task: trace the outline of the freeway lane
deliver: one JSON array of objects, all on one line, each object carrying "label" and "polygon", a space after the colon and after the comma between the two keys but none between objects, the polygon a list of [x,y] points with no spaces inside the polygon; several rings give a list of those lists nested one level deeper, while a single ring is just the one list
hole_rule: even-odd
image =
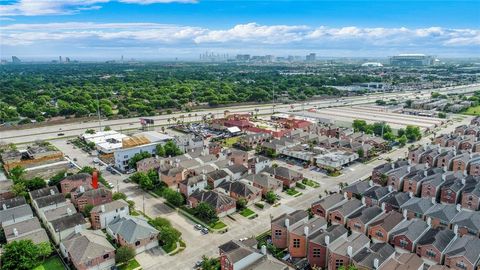
[{"label": "freeway lane", "polygon": [[[471,85],[436,89],[423,90],[416,94],[412,92],[377,93],[371,95],[314,101],[304,103],[282,104],[275,104],[275,112],[290,112],[292,105],[295,111],[303,107],[306,109],[316,106],[320,108],[335,106],[346,106],[366,104],[375,102],[378,99],[401,99],[418,97],[421,98],[429,96],[432,91],[446,93],[468,93],[476,90],[480,87],[480,83]],[[46,140],[58,138],[57,134],[62,133],[66,136],[77,136],[83,133],[86,129],[93,128],[98,128],[99,124],[97,120],[88,122],[82,122],[33,128],[28,129],[16,130],[0,131],[0,141],[4,141],[8,143],[25,143],[32,142],[36,140]],[[254,112],[257,108],[259,114],[272,114],[272,104],[263,104],[255,106],[234,106],[214,109],[194,111],[189,113],[178,113],[148,117],[155,120],[157,125],[167,125],[173,123],[172,118],[182,119],[186,122],[195,121],[200,121],[203,115],[213,114],[217,118],[222,117],[225,111],[240,113],[245,113]],[[140,128],[139,117],[125,119],[107,120],[101,120],[102,126],[109,126],[115,130],[134,129]],[[169,123],[168,119],[172,120]]]}]

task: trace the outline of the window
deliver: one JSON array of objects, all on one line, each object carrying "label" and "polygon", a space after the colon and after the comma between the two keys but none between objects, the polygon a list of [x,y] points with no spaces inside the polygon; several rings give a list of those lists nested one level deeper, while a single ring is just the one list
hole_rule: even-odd
[{"label": "window", "polygon": [[379,237],[383,237],[383,233],[381,231],[377,231],[376,230],[375,235]]},{"label": "window", "polygon": [[429,257],[435,257],[436,255],[436,253],[432,250],[431,249],[426,251],[426,255]]},{"label": "window", "polygon": [[139,246],[140,245],[140,241],[136,241],[135,244],[135,246]]},{"label": "window", "polygon": [[402,239],[401,239],[399,243],[400,247],[405,248],[408,246],[408,242],[406,240]]},{"label": "window", "polygon": [[337,269],[341,267],[342,265],[343,267],[344,262],[343,264],[343,260],[336,260],[335,263],[335,269]]},{"label": "window", "polygon": [[334,219],[338,221],[341,221],[342,220],[341,217],[337,216],[335,216]]},{"label": "window", "polygon": [[296,248],[300,248],[300,239],[293,239],[293,247]]},{"label": "window", "polygon": [[103,257],[103,259],[105,259],[109,258],[109,254],[104,254]]},{"label": "window", "polygon": [[124,159],[128,159],[128,155],[124,155]]},{"label": "window", "polygon": [[354,228],[359,229],[363,228],[362,227],[360,224],[356,223],[354,224]]},{"label": "window", "polygon": [[467,269],[467,268],[464,262],[462,261],[460,261],[456,263],[456,266],[461,269]]},{"label": "window", "polygon": [[275,230],[275,236],[277,237],[281,237],[282,233],[282,231],[280,230]]},{"label": "window", "polygon": [[321,250],[319,249],[313,249],[313,257],[320,257],[321,255]]}]

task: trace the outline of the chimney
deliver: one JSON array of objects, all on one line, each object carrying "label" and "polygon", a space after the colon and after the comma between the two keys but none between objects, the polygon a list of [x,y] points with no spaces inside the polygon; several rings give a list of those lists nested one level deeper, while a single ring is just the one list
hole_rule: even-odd
[{"label": "chimney", "polygon": [[428,227],[431,227],[431,220],[432,222],[431,217],[428,217],[427,219],[427,223]]},{"label": "chimney", "polygon": [[288,230],[290,223],[288,217],[286,220],[285,218],[285,226]]},{"label": "chimney", "polygon": [[95,169],[95,171],[93,171],[92,178],[92,187],[95,189],[99,188],[98,187],[98,173]]},{"label": "chimney", "polygon": [[465,185],[466,183],[466,178],[462,178],[461,181],[462,185]]},{"label": "chimney", "polygon": [[67,208],[67,215],[70,216],[74,213],[73,212],[70,208]]},{"label": "chimney", "polygon": [[458,229],[459,229],[457,224],[455,224],[453,228],[453,231],[456,236],[458,236]]},{"label": "chimney", "polygon": [[456,207],[456,211],[459,212],[463,209],[462,208],[461,204],[457,204]]},{"label": "chimney", "polygon": [[5,203],[2,205],[3,210],[7,210],[7,207]]},{"label": "chimney", "polygon": [[409,166],[411,165],[407,166],[407,172],[410,173],[411,171],[411,166]]},{"label": "chimney", "polygon": [[261,248],[261,252],[263,255],[267,255],[267,250],[265,245],[262,245]]},{"label": "chimney", "polygon": [[50,195],[55,195],[55,191],[52,189],[50,189]]},{"label": "chimney", "polygon": [[412,198],[413,198],[414,194],[413,196],[413,192],[410,191],[409,193],[409,197]]},{"label": "chimney", "polygon": [[328,235],[326,235],[324,241],[325,241],[325,245],[328,246],[330,243],[330,236]]},{"label": "chimney", "polygon": [[436,199],[437,198],[433,197],[431,199],[432,204],[436,204],[437,202],[436,203]]},{"label": "chimney", "polygon": [[381,208],[384,213],[386,210],[386,204],[384,201],[381,205]]},{"label": "chimney", "polygon": [[361,200],[362,203],[365,207],[366,203],[365,197],[362,197]]},{"label": "chimney", "polygon": [[19,234],[18,235],[18,230],[15,228],[13,228],[13,233],[16,238]]},{"label": "chimney", "polygon": [[353,255],[353,247],[352,246],[348,246],[347,249],[347,255],[351,258]]},{"label": "chimney", "polygon": [[423,165],[425,165],[425,169],[428,169],[430,166],[431,165],[427,162]]},{"label": "chimney", "polygon": [[378,269],[379,267],[379,259],[375,258],[373,261],[373,265],[374,269]]},{"label": "chimney", "polygon": [[372,180],[368,180],[370,181],[368,182],[370,187],[372,187],[374,184]]},{"label": "chimney", "polygon": [[344,199],[347,200],[348,200],[348,195],[345,191],[343,194],[344,195]]},{"label": "chimney", "polygon": [[102,213],[106,212],[105,205],[102,205],[100,206],[101,210]]},{"label": "chimney", "polygon": [[448,167],[445,165],[443,168],[444,172],[448,171]]},{"label": "chimney", "polygon": [[388,187],[387,187],[389,192],[392,192],[393,190],[393,186],[392,185],[388,185]]},{"label": "chimney", "polygon": [[308,226],[304,226],[304,235],[308,237],[309,233],[309,227]]},{"label": "chimney", "polygon": [[409,218],[407,218],[408,216],[408,212],[405,208],[403,211],[403,216],[405,220]]},{"label": "chimney", "polygon": [[446,175],[444,172],[441,177],[442,177],[442,181],[445,181],[446,179]]},{"label": "chimney", "polygon": [[[423,174],[425,178],[426,177],[428,176],[428,171],[426,170],[425,169]],[[427,162],[427,164],[428,164],[428,163]]]},{"label": "chimney", "polygon": [[468,176],[468,171],[466,170],[464,170],[463,173],[464,176]]},{"label": "chimney", "polygon": [[395,168],[395,164],[393,163],[391,163],[391,169],[394,169]]},{"label": "chimney", "polygon": [[84,193],[85,191],[85,190],[84,186],[79,186],[79,191],[80,193]]}]

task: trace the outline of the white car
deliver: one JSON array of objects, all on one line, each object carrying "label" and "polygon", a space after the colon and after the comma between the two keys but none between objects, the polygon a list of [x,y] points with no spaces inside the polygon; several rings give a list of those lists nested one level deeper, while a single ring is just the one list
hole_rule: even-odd
[{"label": "white car", "polygon": [[115,186],[110,182],[107,183],[110,188],[113,188]]}]

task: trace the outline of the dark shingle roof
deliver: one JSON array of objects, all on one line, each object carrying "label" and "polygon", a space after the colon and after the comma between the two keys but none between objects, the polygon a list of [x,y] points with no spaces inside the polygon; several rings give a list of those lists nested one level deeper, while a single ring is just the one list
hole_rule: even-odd
[{"label": "dark shingle roof", "polygon": [[375,206],[363,208],[355,212],[349,216],[347,218],[352,219],[356,218],[362,222],[363,224],[367,223],[382,213],[382,209],[379,207],[375,205]]},{"label": "dark shingle roof", "polygon": [[239,181],[228,181],[220,184],[218,187],[223,189],[227,192],[229,193],[231,192],[237,194],[242,197],[247,197],[260,191],[261,191],[259,188],[249,185]]},{"label": "dark shingle roof", "polygon": [[466,235],[459,238],[456,238],[448,248],[446,251],[446,257],[452,257],[463,256],[470,262],[474,265],[480,258],[480,239],[474,236]]},{"label": "dark shingle roof", "polygon": [[326,246],[325,242],[325,238],[328,234],[330,243],[331,243],[343,235],[346,235],[348,231],[347,230],[343,225],[333,225],[324,230],[322,230],[312,234],[309,237],[310,241],[319,244]]},{"label": "dark shingle roof", "polygon": [[25,197],[21,196],[19,196],[17,197],[0,201],[0,210],[7,210],[5,209],[16,207],[21,205],[26,204],[26,202]]},{"label": "dark shingle roof", "polygon": [[426,222],[422,220],[416,219],[412,219],[410,220],[403,220],[392,232],[392,237],[394,237],[400,235],[404,235],[409,239],[412,241],[415,241],[427,230],[428,226]]},{"label": "dark shingle roof", "polygon": [[32,191],[30,193],[31,198],[34,200],[38,198],[48,196],[54,194],[58,194],[59,192],[58,188],[55,186],[51,186],[53,187],[47,187],[40,189]]},{"label": "dark shingle roof", "polygon": [[473,231],[480,231],[480,212],[479,212],[460,211],[455,217],[452,221],[453,224],[457,224],[460,227],[465,227]]},{"label": "dark shingle roof", "polygon": [[374,264],[374,260],[377,259],[378,261],[378,265],[380,265],[387,259],[395,253],[395,249],[391,245],[387,243],[375,243],[370,247],[366,247],[361,250],[352,258],[356,265],[365,267],[367,269],[375,269]]},{"label": "dark shingle roof", "polygon": [[458,213],[459,212],[456,205],[450,205],[436,204],[428,210],[425,214],[426,216],[439,219],[447,224],[449,224]]},{"label": "dark shingle roof", "polygon": [[298,222],[299,221],[304,219],[308,217],[308,212],[307,212],[303,210],[297,210],[292,212],[287,214],[287,213],[281,215],[273,219],[272,219],[271,223],[280,226],[285,226],[285,220],[288,219],[289,219],[289,224],[292,225]]},{"label": "dark shingle roof", "polygon": [[78,213],[77,213],[70,215],[51,221],[52,226],[55,232],[61,231],[60,232],[65,230],[76,226],[77,225],[82,225],[86,223],[87,223],[85,219],[82,214]]},{"label": "dark shingle roof", "polygon": [[430,244],[437,248],[439,251],[443,252],[448,245],[455,236],[454,232],[450,230],[444,229],[446,230],[436,229],[431,228],[418,240],[418,245],[430,245]]},{"label": "dark shingle roof", "polygon": [[402,205],[410,199],[410,197],[408,193],[395,191],[395,192],[390,193],[380,201],[383,203],[384,202],[387,204],[400,208],[401,204]]},{"label": "dark shingle roof", "polygon": [[351,214],[358,209],[363,206],[362,202],[359,200],[355,198],[353,198],[344,203],[331,209],[330,211],[339,211],[343,216],[347,216]]},{"label": "dark shingle roof", "polygon": [[383,214],[373,221],[370,225],[370,226],[374,226],[379,225],[383,228],[388,232],[392,230],[394,227],[398,225],[403,218],[402,214],[399,213],[395,211],[391,211]]},{"label": "dark shingle roof", "polygon": [[36,203],[39,208],[43,208],[49,206],[59,204],[66,202],[66,200],[63,194],[54,194],[56,195],[52,195],[39,198],[35,200]]},{"label": "dark shingle roof", "polygon": [[199,191],[201,192],[196,192],[191,195],[191,196],[195,198],[200,202],[205,202],[209,204],[216,209],[222,206],[230,204],[235,202],[235,200],[228,196],[219,193],[214,191]]},{"label": "dark shingle roof", "polygon": [[352,192],[350,193],[361,195],[367,190],[371,187],[368,181],[361,181],[356,183],[355,183],[344,188],[343,191],[344,192]]},{"label": "dark shingle roof", "polygon": [[388,194],[390,193],[387,186],[374,186],[364,192],[363,196],[377,200],[379,200],[384,197]]},{"label": "dark shingle roof", "polygon": [[411,211],[415,213],[422,214],[422,215],[426,213],[434,204],[430,198],[423,198],[413,197],[401,206],[402,210],[406,210]]},{"label": "dark shingle roof", "polygon": [[207,174],[208,176],[209,177],[213,179],[214,180],[216,180],[224,178],[228,176],[228,174],[223,170],[215,170],[217,171],[213,171]]}]

